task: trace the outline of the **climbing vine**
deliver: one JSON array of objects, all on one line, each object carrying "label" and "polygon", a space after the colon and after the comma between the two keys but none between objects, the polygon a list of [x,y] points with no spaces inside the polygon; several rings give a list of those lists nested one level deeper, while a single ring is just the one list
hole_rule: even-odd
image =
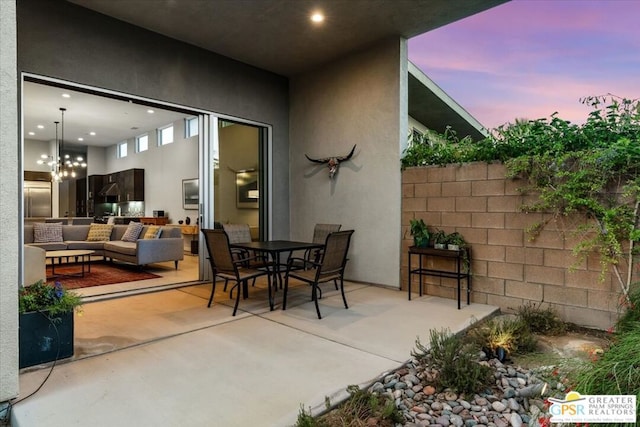
[{"label": "climbing vine", "polygon": [[533,239],[549,222],[562,223],[573,218],[587,218],[573,226],[576,242],[573,251],[580,263],[590,254],[597,253],[600,259],[602,276],[611,269],[617,280],[622,292],[626,299],[633,282],[634,257],[637,253],[640,234],[638,223],[640,195],[640,102],[607,96],[586,98],[582,101],[594,108],[584,125],[578,126],[555,117],[548,123],[538,120],[534,126],[527,126],[523,131],[527,138],[536,141],[538,149],[534,153],[513,158],[505,162],[509,177],[523,178],[526,183],[521,189],[522,193],[537,194],[536,198],[521,207],[524,212],[543,212],[548,214],[545,220],[531,227],[530,234]]},{"label": "climbing vine", "polygon": [[581,102],[592,109],[583,125],[574,124],[553,114],[549,119],[519,120],[494,129],[489,137],[476,142],[467,137],[460,139],[450,130],[438,138],[428,133],[421,139],[411,141],[402,159],[402,167],[459,163],[475,161],[501,161],[505,163],[509,177],[523,179],[522,193],[536,196],[527,198],[530,202],[521,207],[524,212],[543,212],[545,219],[528,229],[531,239],[552,222],[561,230],[574,230],[576,266],[589,255],[595,253],[599,255],[602,277],[609,271],[613,272],[626,300],[633,282],[634,258],[640,251],[640,232],[638,226],[640,191],[640,101],[608,95],[583,98]]}]

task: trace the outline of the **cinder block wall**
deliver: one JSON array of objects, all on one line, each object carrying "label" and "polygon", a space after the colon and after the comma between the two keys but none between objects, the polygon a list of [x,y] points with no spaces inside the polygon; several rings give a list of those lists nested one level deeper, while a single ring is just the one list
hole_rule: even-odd
[{"label": "cinder block wall", "polygon": [[[407,289],[408,273],[407,249],[413,242],[409,231],[410,219],[422,218],[430,228],[444,229],[447,233],[459,231],[471,245],[472,257],[472,288],[471,301],[499,306],[503,312],[511,312],[517,307],[529,302],[551,304],[564,320],[589,328],[606,329],[613,325],[618,315],[619,288],[609,275],[604,281],[600,281],[600,266],[597,257],[592,257],[579,265],[574,272],[568,269],[576,260],[572,253],[573,243],[570,237],[564,237],[550,223],[537,239],[530,240],[525,228],[543,219],[543,213],[526,214],[518,210],[524,199],[517,190],[521,183],[505,178],[505,167],[501,164],[472,163],[460,165],[409,168],[403,171],[402,248],[402,289]],[[456,298],[456,281],[450,278],[424,277],[424,289],[428,295]],[[451,261],[434,259],[427,261],[430,267],[452,269]],[[418,291],[418,281],[414,275],[412,290]]]}]

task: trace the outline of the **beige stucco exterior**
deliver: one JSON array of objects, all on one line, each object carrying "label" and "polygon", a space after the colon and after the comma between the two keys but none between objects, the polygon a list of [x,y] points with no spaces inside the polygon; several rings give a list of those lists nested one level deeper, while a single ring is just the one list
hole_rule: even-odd
[{"label": "beige stucco exterior", "polygon": [[[396,207],[400,205],[400,144],[406,137],[407,121],[406,105],[406,69],[400,65],[406,63],[406,40],[393,39],[336,62],[320,70],[295,77],[291,82],[291,126],[290,135],[291,237],[295,239],[311,239],[314,223],[341,223],[343,229],[355,229],[346,276],[353,280],[399,287],[399,255],[400,211]],[[306,161],[305,154],[317,158],[346,155],[356,143],[356,152],[350,161],[343,163],[334,178],[330,180],[327,167]]]},{"label": "beige stucco exterior", "polygon": [[16,4],[10,1],[0,1],[0,140],[2,149],[0,149],[0,198],[1,202],[0,213],[0,251],[0,403],[16,395],[18,388],[18,329],[17,284],[19,280],[20,253],[18,249],[19,235],[18,222],[14,219],[19,217],[19,203],[21,196],[18,178],[21,158],[18,145],[14,143],[18,138],[18,124],[17,58],[16,19]]}]

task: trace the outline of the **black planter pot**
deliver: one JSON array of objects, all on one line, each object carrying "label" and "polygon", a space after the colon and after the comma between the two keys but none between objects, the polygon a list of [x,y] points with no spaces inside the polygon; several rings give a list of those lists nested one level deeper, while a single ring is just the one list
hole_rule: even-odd
[{"label": "black planter pot", "polygon": [[30,312],[19,315],[19,368],[23,368],[73,356],[74,352],[74,312],[55,315],[51,319],[46,312]]}]

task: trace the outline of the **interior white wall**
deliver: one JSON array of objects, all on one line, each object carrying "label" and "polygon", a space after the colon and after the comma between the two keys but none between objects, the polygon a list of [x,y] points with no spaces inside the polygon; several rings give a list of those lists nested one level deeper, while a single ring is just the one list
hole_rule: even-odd
[{"label": "interior white wall", "polygon": [[[403,74],[402,64],[406,62],[406,39],[393,39],[379,42],[376,46],[320,69],[292,78],[290,86],[290,174],[291,238],[302,240],[310,240],[315,223],[341,223],[343,229],[354,229],[346,276],[353,280],[399,287],[400,255],[401,190],[400,155],[401,138],[406,138],[407,119],[401,120],[403,109],[402,102],[406,102],[406,67]],[[332,181],[329,177],[327,167],[309,162],[305,157],[305,153],[317,158],[347,155],[354,143],[358,145],[352,160],[340,164],[340,170]]]},{"label": "interior white wall", "polygon": [[156,129],[141,130],[140,135],[147,133],[149,137],[148,150],[135,153],[135,138],[127,140],[127,156],[123,158],[116,158],[116,144],[105,149],[104,170],[105,174],[136,168],[144,169],[145,189],[144,211],[146,216],[152,216],[154,210],[163,210],[173,224],[189,216],[195,225],[198,210],[184,210],[182,202],[182,179],[198,178],[198,136],[185,138],[185,124],[183,119],[173,122],[174,130],[174,142],[163,146],[158,146]]},{"label": "interior white wall", "polygon": [[219,169],[215,172],[217,176],[214,188],[215,195],[214,208],[216,220],[225,223],[241,223],[248,224],[252,227],[258,227],[259,214],[258,209],[238,208],[236,202],[236,175],[234,171],[253,168],[258,171],[258,149],[259,135],[258,128],[250,126],[234,124],[219,129],[219,146],[220,158]]}]

